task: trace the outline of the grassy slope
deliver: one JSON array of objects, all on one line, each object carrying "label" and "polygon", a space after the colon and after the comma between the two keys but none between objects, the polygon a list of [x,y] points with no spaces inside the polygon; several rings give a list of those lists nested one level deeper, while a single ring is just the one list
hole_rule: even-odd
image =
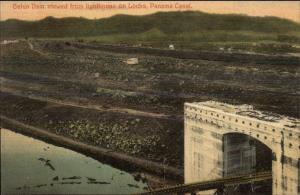
[{"label": "grassy slope", "polygon": [[[218,41],[247,41],[270,40],[277,40],[279,35],[285,34],[290,39],[294,41],[300,40],[300,24],[284,19],[273,17],[253,17],[241,15],[208,14],[202,12],[187,11],[183,12],[159,12],[155,14],[140,16],[118,15],[108,18],[95,20],[91,20],[83,18],[65,18],[59,19],[50,17],[37,21],[22,21],[13,19],[0,22],[1,34],[2,37],[79,37],[100,36],[100,40],[106,40],[109,42],[135,42],[139,41],[148,42],[172,41],[189,42]],[[283,36],[283,41],[287,38]]]}]

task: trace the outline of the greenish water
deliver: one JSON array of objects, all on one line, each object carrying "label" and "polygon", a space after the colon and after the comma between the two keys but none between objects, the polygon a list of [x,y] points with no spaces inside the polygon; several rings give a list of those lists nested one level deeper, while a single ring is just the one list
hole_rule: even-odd
[{"label": "greenish water", "polygon": [[73,151],[61,147],[57,147],[39,140],[28,137],[5,129],[1,129],[1,194],[51,194],[126,194],[142,192],[146,184],[134,180],[133,176],[125,172],[99,162],[93,159]]}]

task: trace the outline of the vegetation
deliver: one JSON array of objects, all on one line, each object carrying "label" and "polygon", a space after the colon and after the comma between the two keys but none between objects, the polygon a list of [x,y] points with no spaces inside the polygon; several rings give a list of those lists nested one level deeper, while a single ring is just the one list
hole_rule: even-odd
[{"label": "vegetation", "polygon": [[242,42],[267,40],[270,41],[295,42],[300,42],[300,24],[284,19],[273,17],[253,17],[242,15],[237,15],[211,14],[193,11],[186,11],[182,12],[159,12],[154,14],[141,16],[118,15],[108,18],[91,20],[83,18],[63,18],[59,19],[52,17],[48,17],[38,21],[24,21],[12,19],[0,22],[1,34],[2,37],[84,37],[98,37],[98,40],[113,43],[131,42],[132,43],[148,42],[153,43],[164,41],[165,42],[181,42],[186,43],[197,42],[214,42],[227,41]]}]

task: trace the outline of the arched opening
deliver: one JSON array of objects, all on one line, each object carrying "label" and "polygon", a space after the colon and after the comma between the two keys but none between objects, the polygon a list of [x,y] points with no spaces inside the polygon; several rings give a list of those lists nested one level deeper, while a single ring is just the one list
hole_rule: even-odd
[{"label": "arched opening", "polygon": [[[228,133],[223,136],[224,163],[224,177],[228,176],[232,176],[248,174],[265,171],[272,171],[272,150],[264,144],[258,140],[248,135],[239,133]],[[236,186],[230,189],[232,194],[256,194],[260,193],[265,194],[272,194],[272,182],[261,182],[261,183],[245,185],[241,186]]]}]

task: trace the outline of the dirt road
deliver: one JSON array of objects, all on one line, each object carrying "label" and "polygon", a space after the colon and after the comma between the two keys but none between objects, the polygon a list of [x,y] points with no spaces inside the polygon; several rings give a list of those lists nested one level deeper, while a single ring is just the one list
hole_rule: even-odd
[{"label": "dirt road", "polygon": [[36,95],[24,95],[21,91],[14,89],[8,88],[4,86],[2,86],[0,91],[12,94],[18,96],[29,98],[34,100],[38,100],[44,102],[48,102],[56,104],[75,107],[87,109],[91,109],[103,112],[113,112],[132,115],[139,116],[154,118],[166,119],[175,120],[183,120],[183,116],[181,115],[171,115],[156,113],[148,112],[137,110],[127,108],[113,107],[106,108],[106,106],[102,105],[97,105],[86,103],[87,104],[82,103],[80,104],[75,102],[69,101],[63,101],[47,97],[40,97]]}]

